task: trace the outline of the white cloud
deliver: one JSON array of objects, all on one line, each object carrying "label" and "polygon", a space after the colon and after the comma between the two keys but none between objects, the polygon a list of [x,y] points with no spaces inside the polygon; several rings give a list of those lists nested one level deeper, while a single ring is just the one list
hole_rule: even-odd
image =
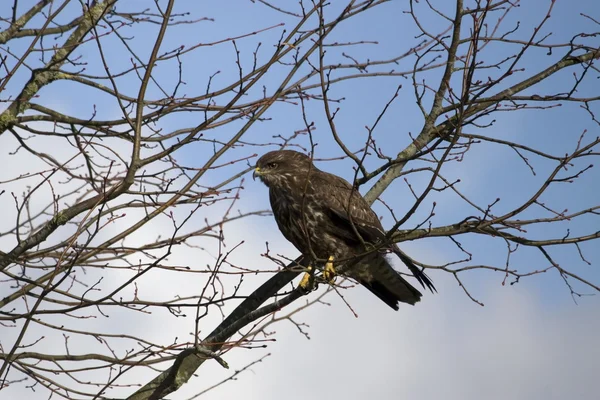
[{"label": "white cloud", "polygon": [[356,320],[339,300],[332,298],[332,307],[317,306],[298,318],[310,325],[311,340],[305,340],[293,326],[279,325],[277,343],[268,347],[274,355],[254,368],[255,374],[249,373],[240,379],[212,392],[207,398],[237,398],[243,393],[245,399],[366,399],[482,399],[594,399],[598,391],[596,372],[600,367],[600,349],[597,345],[596,333],[600,327],[597,299],[587,299],[579,306],[566,302],[549,310],[538,298],[515,287],[485,287],[485,308],[474,304],[455,287],[445,282],[439,295],[429,295],[416,307],[404,307],[397,313],[387,308],[361,287],[344,293],[361,317]]}]

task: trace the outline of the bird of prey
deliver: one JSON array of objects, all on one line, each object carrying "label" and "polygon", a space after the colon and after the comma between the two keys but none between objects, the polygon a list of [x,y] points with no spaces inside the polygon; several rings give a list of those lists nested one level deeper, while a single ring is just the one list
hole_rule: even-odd
[{"label": "bird of prey", "polygon": [[[352,185],[342,178],[317,169],[307,155],[291,150],[279,150],[264,154],[257,162],[253,176],[258,177],[269,189],[270,202],[275,219],[282,234],[314,265],[315,260],[326,261],[323,276],[326,280],[331,280],[335,271],[334,264],[343,271],[339,274],[352,278],[363,285],[393,309],[398,310],[398,302],[414,305],[423,295],[392,268],[384,254],[391,250],[400,258],[423,287],[436,291],[431,281],[396,245],[385,242],[385,232],[377,216],[366,201]],[[300,285],[306,285],[308,281],[306,275]],[[345,263],[350,267],[340,268]]]}]

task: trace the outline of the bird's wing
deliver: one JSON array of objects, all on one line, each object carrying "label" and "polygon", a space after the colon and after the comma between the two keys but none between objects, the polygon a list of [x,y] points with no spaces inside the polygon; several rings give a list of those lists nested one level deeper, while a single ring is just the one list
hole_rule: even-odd
[{"label": "bird's wing", "polygon": [[368,243],[375,243],[386,235],[377,216],[357,190],[353,189],[352,185],[340,177],[320,171],[310,178],[316,200],[334,223],[334,234],[350,242],[361,243],[361,240]]},{"label": "bird's wing", "polygon": [[[385,240],[386,233],[378,217],[364,198],[351,184],[342,178],[322,171],[319,171],[310,178],[313,189],[313,195],[332,221],[331,233],[350,242],[358,244],[362,242],[369,243],[377,243]],[[436,289],[430,279],[395,243],[387,247],[397,255],[423,287],[435,293]]]}]

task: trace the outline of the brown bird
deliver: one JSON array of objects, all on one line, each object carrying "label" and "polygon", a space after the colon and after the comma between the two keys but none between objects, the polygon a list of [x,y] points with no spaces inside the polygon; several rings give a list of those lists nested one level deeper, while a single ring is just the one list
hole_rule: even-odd
[{"label": "brown bird", "polygon": [[[342,274],[359,282],[392,308],[398,311],[398,301],[414,305],[423,295],[401,276],[390,264],[385,256],[386,251],[392,251],[400,258],[423,287],[435,291],[432,281],[394,244],[385,243],[385,231],[378,218],[366,201],[352,185],[342,178],[316,168],[309,157],[296,151],[281,150],[267,153],[258,160],[254,173],[269,189],[270,201],[275,219],[281,232],[311,263],[327,260],[323,274],[326,279],[331,279],[334,271],[333,264],[342,265],[347,261],[349,268],[339,268]],[[302,286],[308,281],[303,279]]]}]

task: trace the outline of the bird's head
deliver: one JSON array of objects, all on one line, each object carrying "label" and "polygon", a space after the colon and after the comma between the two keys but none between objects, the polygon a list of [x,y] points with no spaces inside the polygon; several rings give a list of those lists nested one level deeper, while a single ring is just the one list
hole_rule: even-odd
[{"label": "bird's head", "polygon": [[279,150],[266,153],[257,161],[253,174],[253,178],[258,177],[265,185],[269,186],[290,178],[291,177],[302,176],[303,171],[307,172],[311,170],[312,163],[309,157],[301,153],[290,150]]}]

